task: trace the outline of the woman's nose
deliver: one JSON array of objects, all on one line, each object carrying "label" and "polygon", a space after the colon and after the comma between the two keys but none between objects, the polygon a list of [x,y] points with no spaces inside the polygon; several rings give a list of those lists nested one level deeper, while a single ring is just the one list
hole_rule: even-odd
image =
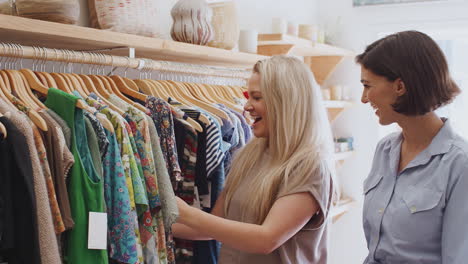
[{"label": "woman's nose", "polygon": [[361,98],[361,102],[365,104],[369,102],[368,98],[367,97],[367,92],[365,91],[363,91]]},{"label": "woman's nose", "polygon": [[251,104],[249,99],[245,104],[244,106],[244,110],[247,111],[251,111],[253,110],[253,106]]}]

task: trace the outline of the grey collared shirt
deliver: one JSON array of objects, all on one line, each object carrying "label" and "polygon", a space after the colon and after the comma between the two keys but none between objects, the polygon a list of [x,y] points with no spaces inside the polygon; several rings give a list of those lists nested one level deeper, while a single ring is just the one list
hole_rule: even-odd
[{"label": "grey collared shirt", "polygon": [[398,168],[402,139],[401,133],[394,133],[381,140],[377,147],[371,171],[364,183],[364,190],[365,198],[363,216],[363,222],[369,253],[364,263],[369,264],[385,263],[412,264],[422,263],[427,264],[464,264],[468,262],[468,143],[453,131],[448,120],[434,138],[429,146],[412,160],[402,172],[398,173]]}]

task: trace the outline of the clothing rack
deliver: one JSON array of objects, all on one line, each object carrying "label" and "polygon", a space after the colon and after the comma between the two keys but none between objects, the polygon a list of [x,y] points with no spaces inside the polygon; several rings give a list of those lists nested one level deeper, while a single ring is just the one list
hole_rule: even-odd
[{"label": "clothing rack", "polygon": [[[52,61],[83,64],[87,64],[109,66],[113,69],[117,67],[122,67],[126,69],[136,69],[143,73],[160,72],[164,72],[195,75],[200,76],[211,76],[225,78],[240,79],[245,80],[249,78],[251,71],[246,69],[209,66],[165,61],[159,61],[141,58],[132,58],[85,51],[77,51],[61,49],[55,49],[31,46],[26,46],[10,43],[0,43],[0,56],[5,57],[18,58],[47,61]],[[11,63],[11,61],[6,61],[5,63]]]}]

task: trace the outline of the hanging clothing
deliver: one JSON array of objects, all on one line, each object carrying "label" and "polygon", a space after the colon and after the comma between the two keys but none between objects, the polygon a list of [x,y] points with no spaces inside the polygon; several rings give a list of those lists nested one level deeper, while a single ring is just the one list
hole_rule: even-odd
[{"label": "hanging clothing", "polygon": [[71,130],[72,136],[71,148],[76,162],[72,168],[69,183],[69,191],[72,214],[75,222],[75,226],[70,232],[67,249],[66,261],[71,264],[76,263],[108,263],[107,250],[92,250],[87,248],[88,216],[88,212],[105,212],[102,194],[103,186],[103,180],[98,177],[92,164],[87,142],[83,113],[81,109],[74,109],[78,98],[63,92],[57,89],[49,88],[47,99],[45,103],[47,107],[59,114],[67,123]]},{"label": "hanging clothing", "polygon": [[141,263],[137,249],[137,243],[138,239],[135,230],[136,211],[132,210],[128,188],[126,183],[125,172],[121,158],[119,146],[116,139],[116,135],[108,131],[105,131],[109,144],[103,160],[104,184],[106,207],[108,215],[108,228],[109,254],[111,258],[123,263]]},{"label": "hanging clothing", "polygon": [[153,119],[155,124],[159,124],[156,127],[161,140],[161,147],[163,151],[167,169],[170,171],[171,181],[174,189],[176,190],[178,182],[182,181],[181,171],[179,166],[178,161],[177,151],[175,143],[175,138],[173,128],[173,121],[172,114],[170,108],[166,102],[159,98],[149,96],[147,97],[146,106],[150,111],[150,115]]},{"label": "hanging clothing", "polygon": [[[37,209],[35,202],[36,198],[34,190],[34,184],[32,167],[32,163],[26,138],[22,132],[7,117],[3,116],[0,121],[6,128],[8,132],[8,138],[0,140],[0,171],[2,172],[0,178],[0,262],[6,262],[12,264],[20,264],[24,263],[39,264],[41,263],[39,248]],[[5,103],[0,100],[0,106]]]},{"label": "hanging clothing", "polygon": [[44,144],[46,145],[48,159],[56,192],[57,199],[62,218],[64,223],[65,229],[70,229],[75,225],[72,218],[66,183],[66,178],[68,175],[69,171],[74,163],[74,157],[66,145],[65,137],[59,124],[49,115],[48,111],[42,110],[39,113],[46,123],[49,129],[46,133]]},{"label": "hanging clothing", "polygon": [[5,104],[0,104],[0,112],[9,112],[5,114],[26,137],[28,147],[33,170],[34,184],[34,189],[36,201],[36,209],[38,223],[39,239],[39,250],[42,263],[60,263],[60,257],[57,239],[55,235],[54,227],[45,177],[41,165],[38,152],[36,148],[36,142],[34,139],[34,134],[30,119],[23,113],[11,108]]},{"label": "hanging clothing", "polygon": [[134,136],[136,148],[141,161],[142,169],[146,184],[146,189],[150,207],[150,211],[146,212],[145,225],[149,227],[149,220],[153,221],[151,225],[153,235],[156,240],[160,261],[168,261],[168,263],[172,263],[173,253],[171,253],[172,249],[166,247],[166,235],[161,208],[160,198],[156,172],[154,165],[153,154],[150,138],[148,125],[148,121],[145,114],[132,106],[129,105],[118,97],[114,95],[110,97],[110,101],[125,111],[125,118],[132,130]]},{"label": "hanging clothing", "polygon": [[148,202],[143,183],[138,170],[136,162],[130,142],[128,130],[128,125],[124,119],[117,113],[108,108],[107,106],[96,100],[98,96],[91,94],[85,101],[90,105],[106,116],[110,120],[113,125],[117,142],[119,146],[121,158],[126,180],[126,184],[129,192],[130,205],[132,210],[133,226],[137,239],[137,252],[140,262],[149,261],[153,261],[158,258],[155,252],[147,250],[144,257],[143,250],[144,246],[140,230],[140,226],[137,217],[147,210],[148,206]]}]

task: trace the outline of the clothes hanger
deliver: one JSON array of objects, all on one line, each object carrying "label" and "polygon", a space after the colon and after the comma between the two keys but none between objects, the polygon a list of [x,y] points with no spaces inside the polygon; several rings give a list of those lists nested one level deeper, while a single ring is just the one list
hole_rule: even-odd
[{"label": "clothes hanger", "polygon": [[244,112],[243,108],[240,107],[233,102],[227,99],[228,98],[231,96],[223,96],[223,94],[221,91],[224,89],[219,86],[215,86],[207,84],[202,85],[209,88],[207,89],[212,89],[213,91],[218,93],[218,97],[221,102],[228,107],[237,112],[242,114]]},{"label": "clothes hanger", "polygon": [[114,81],[114,82],[119,91],[126,95],[130,96],[139,100],[142,101],[146,102],[147,98],[147,95],[144,94],[129,88],[125,81],[122,78],[122,77],[115,75],[109,77]]},{"label": "clothes hanger", "polygon": [[16,72],[21,79],[19,81],[26,93],[34,102],[34,103],[39,107],[35,109],[45,109],[47,108],[37,97],[32,91],[26,79],[23,74],[19,71],[16,71]]},{"label": "clothes hanger", "polygon": [[222,118],[228,120],[230,120],[226,113],[223,111],[211,105],[197,99],[191,97],[187,95],[188,94],[181,91],[187,90],[183,84],[184,83],[179,83],[172,81],[161,81],[161,83],[166,85],[166,87],[172,88],[172,91],[180,92],[179,94],[187,101],[194,105],[195,105],[201,108],[210,113],[216,118],[218,122],[222,123],[221,117]]},{"label": "clothes hanger", "polygon": [[[110,93],[106,92],[108,91],[103,88],[104,85],[100,79],[93,75],[81,75],[80,73],[79,78],[80,76],[87,87],[88,87],[90,92],[92,92],[98,96],[103,102],[120,115],[123,115],[125,112],[121,109],[115,106],[115,105],[108,101],[107,97],[108,98],[110,97]],[[105,95],[101,94],[105,92]]]},{"label": "clothes hanger", "polygon": [[[37,127],[43,131],[47,131],[48,129],[47,125],[45,121],[34,109],[30,109],[27,113],[27,114],[30,119]],[[13,106],[13,108],[17,109],[17,107],[11,102],[14,100],[13,96],[9,90],[8,92],[5,84],[2,79],[0,83],[0,87],[3,91],[3,95],[9,100],[6,101],[10,103],[9,104]],[[22,104],[25,105],[20,99],[16,99]]]},{"label": "clothes hanger", "polygon": [[[150,85],[153,85],[153,89],[152,89],[155,93],[159,93],[163,95],[164,96],[157,96],[160,98],[164,100],[163,98],[168,98],[164,101],[168,101],[170,97],[174,98],[178,101],[176,97],[172,96],[170,96],[170,94],[166,92],[166,88],[160,83],[154,80],[149,79],[147,80]],[[196,121],[192,118],[188,116],[187,120],[192,127],[199,132],[203,132],[203,127]],[[211,124],[210,120],[205,115],[201,114],[200,115],[198,119],[202,122],[207,125]],[[174,106],[170,104],[169,103],[169,107],[174,108]]]},{"label": "clothes hanger", "polygon": [[10,100],[6,94],[10,94],[10,93],[7,89],[5,84],[4,81],[3,77],[0,77],[0,98],[2,98],[5,102],[6,103],[13,108],[16,108]]},{"label": "clothes hanger", "polygon": [[[3,139],[6,139],[7,137],[7,132],[6,128],[3,124],[3,123],[0,122],[0,134],[4,135],[3,136]],[[3,117],[3,115],[4,114],[0,113],[0,117]]]},{"label": "clothes hanger", "polygon": [[[113,79],[107,76],[102,76],[104,79],[108,81],[112,89],[116,95],[129,104],[135,107],[144,113],[148,112],[147,111],[146,107],[142,105],[131,100],[127,97],[121,92],[116,84]],[[142,94],[138,92],[141,95],[140,98],[134,97],[137,99],[142,101],[146,103],[146,98],[147,96]],[[143,99],[144,97],[144,100],[140,100]]]},{"label": "clothes hanger", "polygon": [[50,87],[50,85],[49,85],[47,80],[43,74],[39,72],[34,72],[36,76],[39,80],[44,86]]},{"label": "clothes hanger", "polygon": [[122,78],[129,88],[134,90],[137,91],[138,91],[138,87],[133,80],[130,79],[125,77],[122,77]]},{"label": "clothes hanger", "polygon": [[[31,70],[27,69],[21,69],[20,71],[24,76],[29,84],[30,88],[46,96],[49,88],[41,84],[37,78]],[[85,110],[87,106],[85,102],[82,101],[84,100],[79,99],[76,104],[76,107]]]},{"label": "clothes hanger", "polygon": [[23,104],[29,108],[36,109],[40,108],[39,107],[33,99],[27,93],[22,80],[20,76],[18,76],[16,72],[13,70],[4,70],[8,76],[10,81],[11,89],[12,87],[12,95],[15,95]]},{"label": "clothes hanger", "polygon": [[235,104],[234,96],[235,98],[236,96],[231,89],[224,85],[214,85],[214,88],[218,91],[223,95],[223,98],[232,103]]}]

